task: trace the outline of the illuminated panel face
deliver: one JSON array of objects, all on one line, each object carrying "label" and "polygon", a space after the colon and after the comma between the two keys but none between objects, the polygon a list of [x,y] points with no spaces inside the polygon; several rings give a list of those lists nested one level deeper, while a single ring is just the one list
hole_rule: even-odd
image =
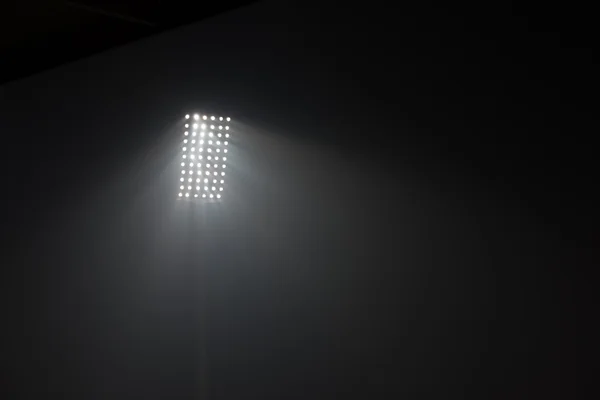
[{"label": "illuminated panel face", "polygon": [[222,199],[228,168],[227,169],[230,144],[230,118],[211,115],[197,114],[186,114],[183,126],[182,135],[180,170],[178,197],[184,199],[196,199],[206,201],[218,201]]}]

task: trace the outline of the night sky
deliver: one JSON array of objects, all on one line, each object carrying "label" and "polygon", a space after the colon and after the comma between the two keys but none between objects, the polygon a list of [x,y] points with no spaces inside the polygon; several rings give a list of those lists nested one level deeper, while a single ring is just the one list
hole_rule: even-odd
[{"label": "night sky", "polygon": [[[575,277],[597,257],[592,212],[596,202],[590,124],[591,107],[585,103],[591,50],[563,35],[553,24],[507,9],[403,8],[387,12],[364,3],[355,7],[288,6],[268,1],[137,42],[0,87],[0,131],[3,137],[2,290],[2,387],[8,398],[119,399],[227,399],[458,398],[498,399],[575,398]],[[234,122],[227,188],[219,205],[177,201],[182,117],[194,111],[230,116]]]}]

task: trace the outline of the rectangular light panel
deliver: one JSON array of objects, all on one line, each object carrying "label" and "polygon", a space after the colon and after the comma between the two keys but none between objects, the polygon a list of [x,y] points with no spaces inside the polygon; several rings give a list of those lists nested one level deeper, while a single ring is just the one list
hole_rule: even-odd
[{"label": "rectangular light panel", "polygon": [[179,185],[178,197],[184,199],[210,201],[220,201],[224,195],[225,181],[227,174],[228,151],[230,146],[230,118],[211,115],[195,114],[187,114],[183,123],[182,137]]}]

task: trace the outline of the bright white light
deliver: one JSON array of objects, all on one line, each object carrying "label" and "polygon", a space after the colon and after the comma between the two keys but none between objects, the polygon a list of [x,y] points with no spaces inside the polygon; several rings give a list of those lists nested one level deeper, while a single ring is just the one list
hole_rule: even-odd
[{"label": "bright white light", "polygon": [[180,189],[183,190],[184,188],[183,184],[182,186],[181,184]]},{"label": "bright white light", "polygon": [[196,136],[196,132],[194,132],[193,131],[192,136]]},{"label": "bright white light", "polygon": [[198,114],[194,114],[193,118],[195,119],[193,120],[198,120],[199,119],[199,115]]},{"label": "bright white light", "polygon": [[179,193],[179,197],[182,197],[184,195],[181,193]]},{"label": "bright white light", "polygon": [[223,150],[225,154],[226,153],[229,151],[226,149]]},{"label": "bright white light", "polygon": [[194,165],[193,162],[190,162],[189,165],[190,167]]},{"label": "bright white light", "polygon": [[210,164],[207,163],[206,166],[208,168],[210,168]]},{"label": "bright white light", "polygon": [[218,127],[219,130],[222,130],[223,127],[220,125]]},{"label": "bright white light", "polygon": [[183,147],[182,149],[183,151],[187,151],[187,147]]},{"label": "bright white light", "polygon": [[216,187],[214,186],[212,186],[211,190],[214,191],[216,190]]},{"label": "bright white light", "polygon": [[201,124],[201,129],[205,129],[206,128],[206,124]]},{"label": "bright white light", "polygon": [[188,143],[188,140],[186,139],[185,138],[183,142],[184,144]]},{"label": "bright white light", "polygon": [[209,136],[212,137],[213,137],[213,132],[209,132]]},{"label": "bright white light", "polygon": [[214,175],[215,176],[217,176],[217,172],[215,170]]},{"label": "bright white light", "polygon": [[201,160],[204,158],[202,157],[204,156],[200,155],[197,157]]},{"label": "bright white light", "polygon": [[185,128],[188,128],[189,126],[189,124],[185,124]]},{"label": "bright white light", "polygon": [[219,145],[222,143],[219,141],[217,141],[216,144]]},{"label": "bright white light", "polygon": [[222,121],[223,119],[223,117],[220,117],[219,120]]},{"label": "bright white light", "polygon": [[181,176],[180,181],[183,182],[184,180],[183,176],[182,178]]},{"label": "bright white light", "polygon": [[185,131],[184,134],[185,135],[187,136],[189,133],[188,131]]},{"label": "bright white light", "polygon": [[[194,144],[196,143],[196,141],[194,138],[191,143]],[[186,141],[187,143],[187,140]]]},{"label": "bright white light", "polygon": [[222,196],[219,194],[217,194],[216,197],[219,198]]},{"label": "bright white light", "polygon": [[196,181],[198,184],[200,182],[200,178],[197,178]]},{"label": "bright white light", "polygon": [[189,177],[188,182],[192,182],[192,178],[190,178]]},{"label": "bright white light", "polygon": [[188,186],[188,190],[191,190],[192,188],[192,186]]},{"label": "bright white light", "polygon": [[223,163],[222,168],[226,168],[226,164],[224,164]]},{"label": "bright white light", "polygon": [[208,143],[210,145],[213,143],[212,140],[209,140]]},{"label": "bright white light", "polygon": [[181,157],[185,159],[187,157],[186,154],[182,154],[184,155]]},{"label": "bright white light", "polygon": [[228,145],[228,141],[225,141],[224,144],[226,147]]},{"label": "bright white light", "polygon": [[198,195],[199,194],[194,194],[194,198],[195,196],[197,199]]},{"label": "bright white light", "polygon": [[227,157],[223,157],[222,160],[225,161],[227,160]]},{"label": "bright white light", "polygon": [[200,186],[196,186],[196,190],[199,191],[200,190]]},{"label": "bright white light", "polygon": [[223,184],[224,184],[224,180],[221,180],[220,183]]},{"label": "bright white light", "polygon": [[229,130],[229,126],[226,126],[225,129],[228,130]]},{"label": "bright white light", "polygon": [[217,183],[217,180],[215,179],[213,179],[213,183]]},{"label": "bright white light", "polygon": [[229,134],[228,133],[224,136],[227,138],[229,138]]},{"label": "bright white light", "polygon": [[185,196],[188,197],[189,197],[189,193],[186,193]]},{"label": "bright white light", "polygon": [[204,181],[206,183],[208,183],[208,178],[205,178]]},{"label": "bright white light", "polygon": [[225,176],[225,172],[222,172],[221,175],[224,176]]},{"label": "bright white light", "polygon": [[204,144],[204,140],[200,140],[199,142],[200,144]]},{"label": "bright white light", "polygon": [[203,194],[202,197],[205,198],[206,198],[206,194]]},{"label": "bright white light", "polygon": [[207,150],[209,153],[212,152],[211,148],[208,148]]},{"label": "bright white light", "polygon": [[210,175],[210,173],[211,172],[207,171],[206,170],[205,175],[209,176],[207,175]]},{"label": "bright white light", "polygon": [[210,119],[212,120],[215,120],[215,117],[213,116],[212,115]]},{"label": "bright white light", "polygon": [[228,123],[231,119],[232,118],[227,117],[226,121],[227,119]]},{"label": "bright white light", "polygon": [[195,155],[193,154],[189,156],[191,157],[189,158],[194,159],[195,157]]},{"label": "bright white light", "polygon": [[216,151],[219,152],[220,152],[220,148],[217,148]]},{"label": "bright white light", "polygon": [[189,119],[190,116],[188,115],[190,114],[186,114],[185,117],[187,119]]},{"label": "bright white light", "polygon": [[183,161],[181,164],[182,167],[186,165],[185,164]]},{"label": "bright white light", "polygon": [[213,167],[216,168],[218,167],[217,164],[214,164]]},{"label": "bright white light", "polygon": [[207,120],[207,116],[205,114],[202,118],[203,120]]},{"label": "bright white light", "polygon": [[219,138],[223,136],[222,135],[221,133],[218,133],[218,136]]},{"label": "bright white light", "polygon": [[215,125],[210,125],[211,130],[212,129],[215,129]]},{"label": "bright white light", "polygon": [[217,156],[215,156],[215,160],[218,160],[220,158]]},{"label": "bright white light", "polygon": [[196,123],[193,124],[193,129],[197,129],[198,128],[198,124]]},{"label": "bright white light", "polygon": [[211,192],[210,197],[211,198],[215,197],[214,196]]},{"label": "bright white light", "polygon": [[199,149],[199,152],[203,152],[203,148],[201,146]]},{"label": "bright white light", "polygon": [[200,135],[202,137],[204,137],[205,133],[203,132],[201,132]]},{"label": "bright white light", "polygon": [[193,171],[191,170],[188,171],[189,174],[193,174]]},{"label": "bright white light", "polygon": [[207,191],[208,191],[208,187],[206,186],[204,186],[204,190]]},{"label": "bright white light", "polygon": [[183,173],[181,174],[185,174],[185,170],[180,171]]}]

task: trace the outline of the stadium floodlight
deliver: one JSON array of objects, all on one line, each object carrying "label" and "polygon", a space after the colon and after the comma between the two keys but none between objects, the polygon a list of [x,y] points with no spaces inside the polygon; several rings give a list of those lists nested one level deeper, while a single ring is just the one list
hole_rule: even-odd
[{"label": "stadium floodlight", "polygon": [[[220,201],[226,193],[225,186],[225,172],[227,157],[221,157],[222,153],[226,153],[229,142],[222,139],[230,137],[230,117],[208,115],[200,113],[190,113],[185,115],[181,128],[182,136],[181,155],[183,159],[181,163],[182,168],[178,186],[177,197],[189,200],[201,200],[205,202],[213,202]],[[206,121],[222,121],[219,126]],[[201,138],[196,139],[196,134]],[[206,133],[207,139],[204,139]],[[206,155],[204,159],[202,154]]]}]

